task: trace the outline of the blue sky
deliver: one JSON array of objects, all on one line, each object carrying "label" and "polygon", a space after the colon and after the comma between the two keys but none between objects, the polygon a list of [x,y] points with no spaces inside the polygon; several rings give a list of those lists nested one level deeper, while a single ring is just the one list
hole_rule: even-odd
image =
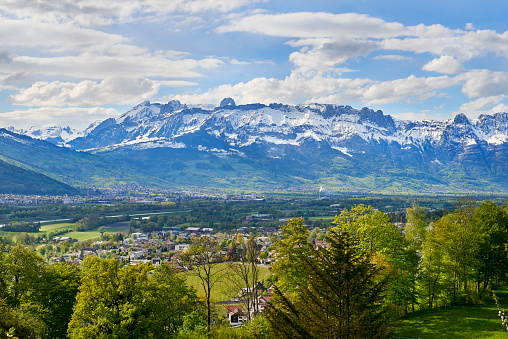
[{"label": "blue sky", "polygon": [[329,103],[379,109],[400,119],[449,119],[461,111],[470,117],[508,110],[508,7],[506,1],[447,1],[293,0],[108,0],[0,0],[0,127],[13,126],[17,128],[57,125],[84,128],[94,121],[117,116],[142,101],[162,102],[177,99],[190,105],[217,105],[223,97],[233,97],[237,103],[274,102],[293,104],[308,102]]}]

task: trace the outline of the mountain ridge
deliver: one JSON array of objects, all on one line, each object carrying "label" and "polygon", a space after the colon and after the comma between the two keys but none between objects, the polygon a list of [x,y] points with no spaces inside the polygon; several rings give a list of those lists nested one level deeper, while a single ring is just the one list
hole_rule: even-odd
[{"label": "mountain ridge", "polygon": [[[171,184],[223,185],[245,181],[245,186],[249,187],[250,177],[256,177],[259,184],[272,187],[326,183],[330,185],[359,185],[362,189],[392,187],[401,190],[406,185],[414,190],[423,187],[428,190],[435,190],[434,184],[445,190],[458,188],[508,190],[508,113],[482,114],[476,119],[469,119],[463,113],[445,121],[429,120],[401,120],[369,108],[356,109],[350,106],[323,104],[286,105],[277,103],[236,105],[233,99],[225,98],[219,106],[212,109],[190,107],[175,100],[165,104],[142,102],[116,118],[109,118],[93,124],[84,131],[75,133],[75,138],[69,139],[63,144],[75,150],[98,154],[115,163],[136,168]],[[199,179],[183,178],[186,171]],[[185,165],[183,170],[177,171],[178,163]],[[235,180],[230,172],[219,169],[233,169]],[[185,154],[192,154],[193,159],[186,159]]]}]

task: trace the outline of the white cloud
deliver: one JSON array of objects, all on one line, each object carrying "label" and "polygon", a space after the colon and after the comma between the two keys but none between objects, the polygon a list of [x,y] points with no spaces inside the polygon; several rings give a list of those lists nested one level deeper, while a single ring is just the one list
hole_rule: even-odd
[{"label": "white cloud", "polygon": [[288,59],[298,67],[304,70],[319,69],[325,69],[334,67],[339,64],[344,63],[349,59],[361,56],[366,56],[375,50],[379,48],[379,43],[375,41],[346,39],[339,39],[341,40],[327,41],[311,49],[304,49],[298,52],[292,52]]},{"label": "white cloud", "polygon": [[41,108],[15,111],[0,113],[0,125],[5,127],[12,126],[18,129],[22,128],[27,129],[33,126],[71,126],[72,128],[83,129],[87,127],[94,121],[118,116],[118,112],[112,108],[92,107],[94,108],[65,108],[43,107]]},{"label": "white cloud", "polygon": [[379,55],[375,57],[372,59],[379,60],[393,60],[398,61],[407,60],[411,60],[411,58],[406,56],[398,55]]},{"label": "white cloud", "polygon": [[225,97],[232,97],[239,104],[253,103],[257,102],[266,104],[275,102],[288,103],[296,103],[307,101],[312,98],[322,96],[328,93],[333,93],[352,90],[372,81],[365,79],[354,79],[325,77],[320,75],[309,77],[299,73],[292,73],[291,75],[282,80],[271,78],[257,78],[245,83],[242,82],[234,85],[223,85],[200,94],[184,94],[171,96],[166,100],[177,99],[190,104],[217,104]]},{"label": "white cloud", "polygon": [[262,78],[257,78],[245,83],[239,83],[235,85],[223,85],[201,94],[176,95],[171,97],[191,104],[215,104],[225,97],[232,97],[239,103],[248,103],[257,102],[266,103],[279,102],[288,103],[311,102],[345,104],[360,101],[367,105],[381,105],[404,101],[411,103],[417,101],[440,95],[439,90],[456,85],[460,85],[463,81],[459,78],[446,76],[428,78],[412,76],[403,79],[381,82],[375,82],[369,79],[359,79],[339,78],[321,75],[315,75],[309,76],[305,73],[298,73],[294,72],[283,80]]},{"label": "white cloud", "polygon": [[83,50],[92,46],[110,46],[126,42],[128,40],[120,35],[106,33],[92,29],[79,27],[75,25],[66,23],[55,24],[53,23],[43,23],[32,19],[16,20],[0,17],[0,30],[2,33],[0,36],[0,45],[4,46],[37,47],[41,47],[49,49],[57,47],[59,49],[68,51]]},{"label": "white cloud", "polygon": [[464,69],[461,64],[461,63],[451,56],[444,55],[439,58],[435,58],[423,66],[422,70],[441,73],[446,74],[457,74],[463,71]]},{"label": "white cloud", "polygon": [[460,75],[461,79],[466,80],[462,88],[462,92],[470,98],[486,97],[500,95],[508,93],[508,72],[492,71],[484,69],[485,70],[476,70],[467,72]]},{"label": "white cloud", "polygon": [[414,100],[427,99],[437,94],[436,90],[446,88],[460,83],[460,80],[446,76],[425,78],[412,75],[410,77],[391,81],[387,81],[374,84],[366,89],[362,96],[362,101],[370,105],[377,105],[393,103],[411,98]]},{"label": "white cloud", "polygon": [[469,112],[473,112],[480,111],[498,104],[502,101],[506,99],[508,96],[506,95],[495,95],[497,96],[482,97],[473,101],[463,104],[460,107],[460,111]]},{"label": "white cloud", "polygon": [[[466,30],[451,29],[441,25],[428,25],[405,26],[397,22],[389,22],[363,14],[351,13],[338,14],[298,12],[299,13],[273,14],[259,14],[238,18],[234,18],[226,25],[222,25],[215,30],[220,33],[235,32],[247,32],[264,35],[302,39],[304,45],[315,45],[309,40],[331,38],[344,39],[377,40],[385,50],[397,50],[418,53],[430,53],[440,56],[444,55],[452,57],[462,62],[491,52],[508,57],[508,31],[500,34],[492,30],[472,30],[474,26],[468,25]],[[288,42],[294,47],[301,45],[297,41]]]},{"label": "white cloud", "polygon": [[466,23],[465,29],[468,30],[474,30],[476,29],[473,24],[474,23]]},{"label": "white cloud", "polygon": [[264,2],[267,0],[188,0],[145,0],[141,2],[145,11],[168,14],[167,13],[177,12],[192,13],[192,14],[211,11],[216,12],[229,12],[248,5],[252,3]]},{"label": "white cloud", "polygon": [[401,23],[389,23],[381,19],[375,18],[368,15],[353,13],[335,14],[327,13],[299,12],[297,13],[275,14],[258,14],[237,19],[232,20],[228,25],[221,26],[216,29],[218,33],[235,32],[246,32],[283,37],[310,38],[367,38],[365,37],[378,38],[395,37],[407,34],[407,30]]},{"label": "white cloud", "polygon": [[94,106],[110,104],[133,104],[149,98],[157,94],[160,86],[157,82],[147,79],[135,79],[120,77],[106,79],[99,83],[88,80],[77,83],[65,83],[57,81],[49,83],[47,82],[36,82],[29,88],[23,89],[9,97],[8,101],[16,105],[33,106]]},{"label": "white cloud", "polygon": [[75,23],[81,26],[107,25],[118,22],[128,22],[136,20],[139,16],[148,15],[154,15],[159,16],[177,12],[195,14],[205,12],[228,12],[263,0],[137,0],[110,0],[106,1],[88,0],[40,0],[36,1],[28,0],[2,0],[0,4],[0,11],[19,18],[30,18],[41,22],[62,23]]},{"label": "white cloud", "polygon": [[13,58],[13,62],[6,64],[0,63],[0,72],[12,74],[22,72],[45,75],[63,76],[86,79],[99,79],[110,78],[120,76],[127,74],[131,77],[138,78],[147,77],[180,78],[198,77],[202,75],[197,70],[215,68],[224,64],[224,62],[218,59],[209,58],[200,60],[191,59],[171,60],[165,58],[159,55],[148,54],[144,55],[121,55],[117,56],[90,54],[85,53],[77,56],[50,57],[46,58],[26,56],[18,56]]},{"label": "white cloud", "polygon": [[394,50],[407,51],[417,53],[431,53],[435,55],[446,55],[455,57],[458,61],[464,61],[484,55],[490,52],[508,57],[508,31],[501,34],[491,30],[464,31],[460,30],[452,30],[439,25],[439,27],[418,25],[410,28],[413,36],[404,38],[392,38],[383,40],[383,48],[389,50]]}]

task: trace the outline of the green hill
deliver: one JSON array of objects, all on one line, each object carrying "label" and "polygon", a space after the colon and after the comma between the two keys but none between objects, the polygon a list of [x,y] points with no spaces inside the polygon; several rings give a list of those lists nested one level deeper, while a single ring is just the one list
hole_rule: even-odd
[{"label": "green hill", "polygon": [[18,194],[56,194],[61,195],[66,194],[73,195],[78,193],[77,189],[39,173],[12,165],[0,160],[0,193],[9,194],[7,193]]}]

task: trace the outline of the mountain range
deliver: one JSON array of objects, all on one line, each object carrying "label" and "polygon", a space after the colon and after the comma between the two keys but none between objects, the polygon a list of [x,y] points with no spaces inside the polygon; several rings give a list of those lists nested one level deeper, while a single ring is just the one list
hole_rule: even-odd
[{"label": "mountain range", "polygon": [[[93,167],[96,161],[104,171],[96,169],[94,176],[84,176],[79,173],[54,172],[18,155],[13,159],[16,147],[12,144],[10,153],[0,149],[1,156],[70,184],[81,186],[130,184],[171,188],[200,187],[219,189],[250,189],[261,190],[300,189],[320,186],[332,190],[369,191],[393,193],[400,192],[466,192],[473,191],[504,192],[508,191],[508,113],[482,114],[476,119],[469,119],[462,113],[447,121],[424,120],[420,121],[400,120],[370,108],[356,109],[349,106],[322,104],[301,104],[296,106],[280,104],[258,104],[236,105],[233,99],[227,97],[215,108],[190,107],[177,101],[171,101],[166,104],[143,102],[118,117],[95,122],[82,132],[67,127],[33,128],[26,130],[6,129],[3,134],[20,135],[51,144],[55,147],[49,153],[61,154],[61,161],[71,168],[77,159],[89,161],[88,165]],[[28,152],[26,145],[21,153]]]}]

